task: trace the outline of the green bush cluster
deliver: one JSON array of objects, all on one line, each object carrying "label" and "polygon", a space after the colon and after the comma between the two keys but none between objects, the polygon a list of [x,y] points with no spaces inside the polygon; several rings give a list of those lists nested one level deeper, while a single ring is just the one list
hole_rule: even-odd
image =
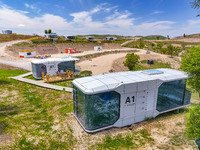
[{"label": "green bush cluster", "polygon": [[190,107],[189,112],[189,114],[187,118],[186,127],[186,132],[188,137],[195,140],[195,139],[200,138],[200,105],[196,105],[192,107]]},{"label": "green bush cluster", "polygon": [[126,59],[124,63],[124,66],[127,66],[129,70],[137,70],[138,66],[139,60],[140,57],[137,55],[133,53],[130,53],[126,55]]},{"label": "green bush cluster", "polygon": [[[167,46],[167,48],[163,48],[164,44],[164,42],[153,42],[141,40],[136,40],[138,41],[134,41],[123,46],[125,47],[136,48],[145,49],[143,48],[159,53],[166,54],[174,56],[178,56],[178,54],[183,50],[179,47],[175,47],[171,45],[173,44],[168,43]],[[182,45],[184,48],[185,50],[185,46],[183,43]]]}]

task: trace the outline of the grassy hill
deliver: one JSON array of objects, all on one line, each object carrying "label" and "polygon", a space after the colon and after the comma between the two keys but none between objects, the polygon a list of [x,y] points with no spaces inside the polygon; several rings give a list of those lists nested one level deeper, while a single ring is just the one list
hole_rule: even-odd
[{"label": "grassy hill", "polygon": [[131,38],[131,36],[126,36],[116,35],[112,35],[108,34],[102,35],[95,34],[92,34],[88,35],[78,35],[75,37],[80,38],[84,38],[88,36],[91,36],[95,38],[96,39],[105,39],[107,37],[117,37],[115,38],[120,39]]},{"label": "grassy hill", "polygon": [[2,42],[6,42],[16,40],[20,40],[29,39],[37,37],[38,36],[27,35],[13,34],[0,34],[0,44]]},{"label": "grassy hill", "polygon": [[[196,33],[198,34],[194,34],[186,35],[185,38],[200,38],[200,33]],[[183,38],[183,36],[177,36],[179,37],[175,37],[178,38]]]},{"label": "grassy hill", "polygon": [[159,35],[148,35],[150,36],[145,36],[140,39],[144,40],[165,40],[166,38],[166,37]]}]

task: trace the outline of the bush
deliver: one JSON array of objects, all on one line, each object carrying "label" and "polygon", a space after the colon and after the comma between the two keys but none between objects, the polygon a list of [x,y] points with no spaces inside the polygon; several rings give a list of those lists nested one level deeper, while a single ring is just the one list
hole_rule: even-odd
[{"label": "bush", "polygon": [[92,75],[92,71],[86,70],[82,71],[81,71],[80,75],[85,77],[86,76],[91,76]]},{"label": "bush", "polygon": [[186,132],[188,137],[192,139],[195,139],[200,137],[200,106],[198,105],[194,106],[189,109],[189,115],[187,119],[186,126]]},{"label": "bush", "polygon": [[141,58],[137,55],[133,53],[129,53],[131,54],[127,54],[126,57],[126,61],[124,62],[124,66],[127,66],[129,70],[136,70],[138,68],[139,58]]}]

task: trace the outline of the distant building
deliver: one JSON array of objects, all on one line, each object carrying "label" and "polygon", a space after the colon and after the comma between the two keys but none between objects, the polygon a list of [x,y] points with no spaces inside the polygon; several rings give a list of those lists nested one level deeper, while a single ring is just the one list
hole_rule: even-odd
[{"label": "distant building", "polygon": [[75,40],[76,38],[76,36],[67,36],[67,38],[71,41]]},{"label": "distant building", "polygon": [[22,58],[31,58],[36,57],[36,51],[34,50],[23,50],[19,51],[19,57]]},{"label": "distant building", "polygon": [[12,30],[2,30],[2,34],[12,34]]},{"label": "distant building", "polygon": [[87,41],[88,40],[92,42],[93,40],[94,42],[94,37],[90,36],[89,37],[85,37]]},{"label": "distant building", "polygon": [[117,39],[118,38],[112,37],[106,37],[106,41],[107,40],[113,41]]},{"label": "distant building", "polygon": [[44,37],[48,39],[58,39],[58,35],[56,33],[52,33],[50,34],[45,34]]}]

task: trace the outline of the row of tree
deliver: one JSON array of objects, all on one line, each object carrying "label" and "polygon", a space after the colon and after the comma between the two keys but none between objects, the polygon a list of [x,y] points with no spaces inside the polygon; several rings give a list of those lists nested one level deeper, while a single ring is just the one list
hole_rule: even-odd
[{"label": "row of tree", "polygon": [[47,34],[51,34],[52,32],[52,30],[50,29],[46,30],[48,29],[44,30],[44,33]]}]

